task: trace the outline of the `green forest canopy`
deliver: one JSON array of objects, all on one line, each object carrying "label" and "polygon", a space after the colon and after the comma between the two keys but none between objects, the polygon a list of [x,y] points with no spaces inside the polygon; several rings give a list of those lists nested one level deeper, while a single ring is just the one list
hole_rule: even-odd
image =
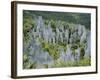
[{"label": "green forest canopy", "polygon": [[91,14],[89,13],[79,13],[65,12],[58,12],[44,11],[39,11],[27,10],[23,10],[23,18],[25,19],[27,17],[31,17],[31,20],[33,18],[34,20],[34,17],[41,16],[44,18],[42,19],[48,20],[52,20],[57,21],[58,20],[65,21],[69,23],[71,23],[85,25],[86,28],[89,29],[90,29],[91,25]]}]

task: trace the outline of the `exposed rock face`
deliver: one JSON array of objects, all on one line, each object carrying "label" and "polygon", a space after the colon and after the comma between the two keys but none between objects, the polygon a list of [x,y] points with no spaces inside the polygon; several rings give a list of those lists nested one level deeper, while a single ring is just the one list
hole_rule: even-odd
[{"label": "exposed rock face", "polygon": [[[80,60],[80,56],[82,55],[81,53],[81,49],[85,50],[85,52],[83,56],[84,57],[89,57],[91,56],[90,52],[91,54],[91,44],[90,46],[91,40],[91,35],[90,31],[88,31],[85,27],[85,26],[78,24],[75,25],[70,28],[71,27],[64,29],[64,26],[58,22],[58,25],[57,23],[56,28],[54,32],[51,26],[51,23],[47,23],[49,24],[47,25],[44,24],[44,19],[43,21],[42,16],[40,16],[36,19],[35,23],[36,21],[36,25],[30,32],[30,41],[28,43],[24,43],[24,50],[23,48],[24,53],[28,53],[29,57],[32,62],[36,63],[36,68],[41,68],[45,67],[42,65],[45,64],[49,67],[51,67],[51,64],[54,64],[54,60],[51,55],[50,55],[48,51],[44,51],[42,47],[41,38],[44,42],[48,43],[52,43],[53,45],[61,43],[65,43],[66,45],[67,46],[65,51],[61,47],[60,51],[59,49],[60,55],[58,59],[66,62],[69,61],[74,61],[72,62]],[[73,49],[74,47],[74,51]]]}]

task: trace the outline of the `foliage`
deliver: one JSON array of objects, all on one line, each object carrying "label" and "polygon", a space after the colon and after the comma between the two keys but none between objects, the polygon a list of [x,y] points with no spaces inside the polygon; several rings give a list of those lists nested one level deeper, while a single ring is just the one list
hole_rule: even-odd
[{"label": "foliage", "polygon": [[[42,11],[33,11],[29,10],[25,10],[23,11],[25,16],[28,15],[33,17],[37,15],[38,16],[44,16],[42,17],[46,20],[55,20],[53,21],[59,20],[64,21],[69,23],[80,24],[85,25],[87,29],[90,29],[91,24],[90,26],[91,22],[91,15],[88,13],[78,13],[64,12],[58,12],[60,13],[56,12]],[[59,17],[59,15],[60,15],[60,16]]]},{"label": "foliage", "polygon": [[80,66],[78,67],[85,66],[90,66],[91,65],[91,61],[90,58],[84,58],[86,59],[82,59],[79,61],[74,62],[72,61],[65,62],[63,61],[56,61],[52,66],[53,68],[58,67],[73,67]]}]

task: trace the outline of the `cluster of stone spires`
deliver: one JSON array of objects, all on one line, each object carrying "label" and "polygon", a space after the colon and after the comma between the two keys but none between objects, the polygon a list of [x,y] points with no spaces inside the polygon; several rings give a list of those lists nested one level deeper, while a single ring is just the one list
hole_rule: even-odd
[{"label": "cluster of stone spires", "polygon": [[[35,20],[36,22],[36,26],[32,29],[30,34],[32,38],[31,42],[29,43],[32,45],[27,46],[30,48],[30,52],[29,52],[31,60],[37,62],[38,64],[42,63],[46,64],[50,65],[49,64],[53,63],[53,59],[49,54],[48,52],[44,52],[41,48],[41,44],[37,41],[34,39],[39,38],[41,38],[46,42],[55,44],[60,42],[72,45],[77,42],[78,38],[80,43],[80,44],[85,42],[86,44],[85,49],[84,47],[85,53],[84,57],[86,57],[90,56],[91,51],[89,50],[91,50],[90,46],[91,46],[90,44],[91,40],[90,42],[91,38],[90,31],[87,31],[86,27],[85,29],[85,26],[78,24],[74,25],[72,29],[73,31],[68,30],[70,29],[64,29],[64,26],[58,23],[56,26],[57,26],[56,29],[55,33],[51,27],[51,25],[49,22],[47,26],[45,24],[43,18],[42,20],[42,16],[40,16]],[[72,55],[72,51],[70,46],[67,46],[66,52],[65,53],[63,49],[60,50],[61,53],[60,54],[59,60],[68,61],[75,61],[75,59],[79,60],[80,58],[80,47],[78,47],[76,51],[77,55],[75,56]],[[31,54],[35,51],[36,54],[32,55]]]},{"label": "cluster of stone spires", "polygon": [[37,20],[36,21],[36,26],[37,27],[33,28],[32,32],[34,35],[33,36],[34,38],[38,37],[39,38],[43,38],[44,41],[52,43],[56,43],[59,42],[59,41],[63,43],[64,42],[69,44],[76,43],[76,40],[79,39],[80,43],[84,42],[87,38],[88,36],[87,31],[85,27],[85,26],[78,24],[74,25],[72,29],[74,30],[72,31],[69,29],[63,28],[65,27],[61,24],[59,22],[56,26],[56,31],[53,31],[53,30],[49,21],[48,25],[45,25],[44,20],[43,21],[42,16],[39,16]]}]

